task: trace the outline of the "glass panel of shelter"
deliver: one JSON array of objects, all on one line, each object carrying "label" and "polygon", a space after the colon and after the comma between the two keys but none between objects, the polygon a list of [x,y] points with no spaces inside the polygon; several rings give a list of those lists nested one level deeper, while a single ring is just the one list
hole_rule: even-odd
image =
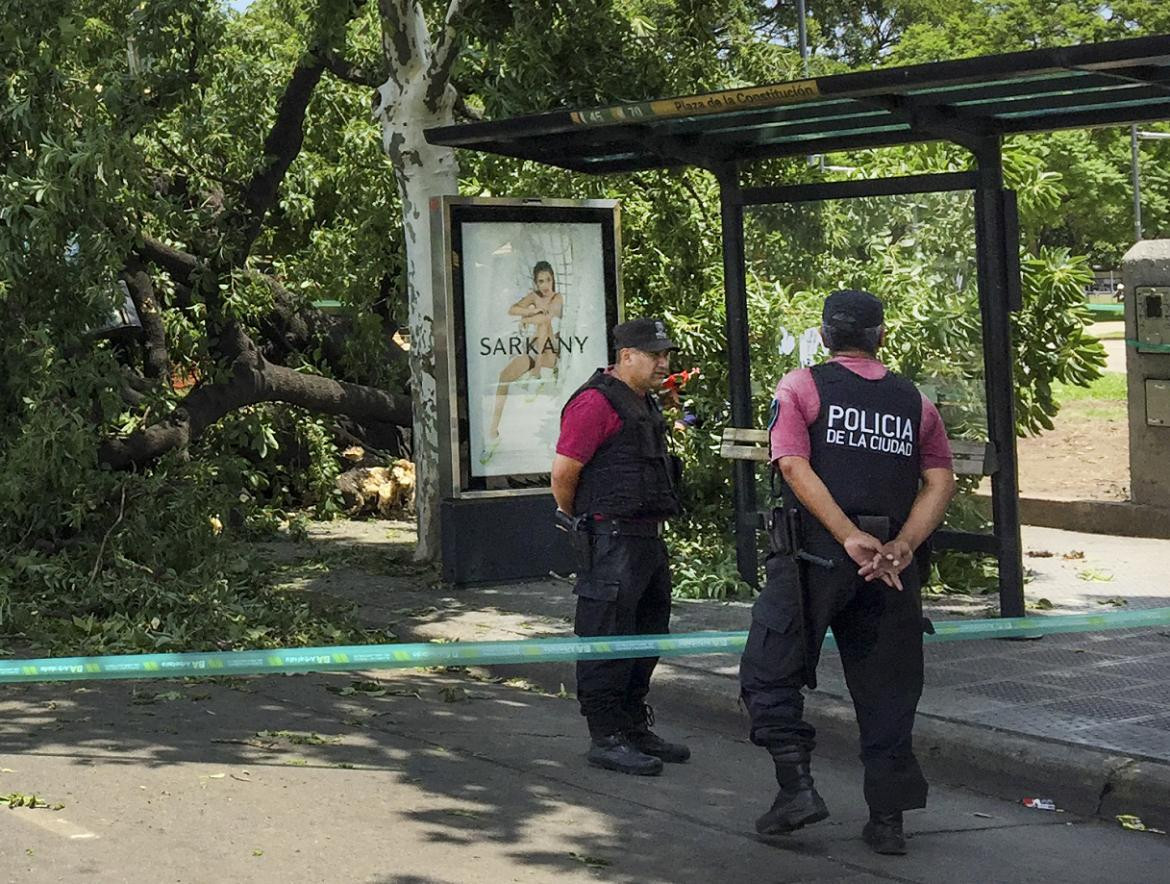
[{"label": "glass panel of shelter", "polygon": [[[779,377],[792,369],[828,358],[817,336],[823,297],[838,288],[864,288],[877,294],[886,304],[887,339],[880,356],[887,365],[911,379],[938,408],[950,438],[977,441],[988,440],[983,348],[976,269],[973,193],[969,190],[835,199],[744,207],[744,237],[749,310],[752,320],[752,385],[757,412],[766,423],[770,400]],[[767,476],[761,471],[760,500],[766,499]]]}]

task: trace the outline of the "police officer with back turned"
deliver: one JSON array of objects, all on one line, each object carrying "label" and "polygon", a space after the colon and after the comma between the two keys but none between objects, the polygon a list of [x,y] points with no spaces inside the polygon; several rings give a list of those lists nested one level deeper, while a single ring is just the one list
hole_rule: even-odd
[{"label": "police officer with back turned", "polygon": [[[575,633],[581,637],[668,633],[671,604],[671,579],[662,530],[664,520],[679,513],[676,461],[667,449],[667,428],[656,394],[669,372],[669,352],[675,348],[661,320],[642,318],[619,324],[612,330],[617,360],[611,368],[599,370],[571,396],[562,413],[561,429],[551,476],[559,524],[570,532],[579,557]],[[635,659],[583,660],[577,663],[577,695],[592,738],[586,759],[593,765],[630,774],[657,775],[665,762],[685,762],[691,754],[686,746],[665,741],[652,731],[653,713],[645,701],[657,657]]]},{"label": "police officer with back turned", "polygon": [[923,617],[915,552],[939,524],[955,488],[950,450],[938,412],[911,382],[887,370],[875,356],[885,334],[882,302],[868,292],[849,290],[832,292],[823,305],[821,335],[832,356],[826,363],[788,373],[778,384],[771,428],[771,457],[783,478],[782,506],[773,511],[766,584],[755,605],[740,670],[741,692],[751,718],[751,740],[771,753],[780,790],[770,808],[755,823],[761,836],[782,835],[830,815],[813,782],[809,766],[815,731],[803,718],[802,686],[815,687],[815,669],[826,630],[832,627],[857,717],[864,774],[864,794],[870,814],[861,836],[875,852],[905,854],[902,811],[925,806],[928,786],[912,750],[912,727],[923,684],[922,633],[930,625]]}]

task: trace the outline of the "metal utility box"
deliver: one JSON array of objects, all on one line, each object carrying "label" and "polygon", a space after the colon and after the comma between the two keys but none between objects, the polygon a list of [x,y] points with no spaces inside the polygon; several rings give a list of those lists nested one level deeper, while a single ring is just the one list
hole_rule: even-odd
[{"label": "metal utility box", "polygon": [[1147,426],[1170,427],[1170,379],[1147,379],[1145,383],[1146,420]]},{"label": "metal utility box", "polygon": [[1137,286],[1134,291],[1136,330],[1135,342],[1138,352],[1145,353],[1169,352],[1165,348],[1170,347],[1170,279],[1166,286]]},{"label": "metal utility box", "polygon": [[1125,297],[1126,366],[1128,399],[1131,499],[1137,503],[1170,508],[1170,239],[1141,241],[1130,248],[1122,262]]}]

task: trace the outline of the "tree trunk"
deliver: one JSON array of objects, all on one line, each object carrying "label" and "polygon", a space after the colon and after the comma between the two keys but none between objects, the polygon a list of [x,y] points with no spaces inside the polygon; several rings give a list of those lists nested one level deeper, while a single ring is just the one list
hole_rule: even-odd
[{"label": "tree trunk", "polygon": [[428,144],[422,132],[429,127],[453,123],[456,92],[448,82],[454,37],[451,25],[459,5],[455,1],[448,13],[447,30],[433,47],[417,1],[383,0],[383,43],[390,70],[389,78],[379,89],[379,102],[374,114],[381,124],[384,149],[393,164],[401,203],[405,237],[413,410],[412,446],[416,468],[416,503],[418,518],[418,541],[415,558],[429,562],[439,555],[438,410],[433,343],[434,287],[431,270],[430,202],[436,197],[458,193],[458,168],[453,149]]}]

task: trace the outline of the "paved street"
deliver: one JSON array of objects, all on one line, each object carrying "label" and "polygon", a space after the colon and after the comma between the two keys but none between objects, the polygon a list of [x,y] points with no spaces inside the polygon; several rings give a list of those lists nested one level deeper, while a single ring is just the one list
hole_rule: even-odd
[{"label": "paved street", "polygon": [[930,811],[908,814],[911,857],[875,857],[856,838],[862,822],[859,764],[849,756],[819,761],[819,783],[834,814],[830,820],[772,847],[750,835],[751,822],[771,799],[770,766],[764,752],[747,744],[735,722],[681,718],[686,708],[659,708],[662,733],[691,742],[696,760],[655,779],[630,778],[585,767],[583,728],[573,700],[448,672],[399,673],[369,681],[346,675],[271,677],[215,683],[160,682],[8,687],[0,689],[0,795],[36,795],[61,809],[0,809],[0,881],[33,884],[52,881],[151,882],[347,881],[419,884],[564,880],[629,882],[1030,881],[1160,881],[1170,860],[1170,839],[1074,815],[1033,810],[971,790],[935,784]]}]

